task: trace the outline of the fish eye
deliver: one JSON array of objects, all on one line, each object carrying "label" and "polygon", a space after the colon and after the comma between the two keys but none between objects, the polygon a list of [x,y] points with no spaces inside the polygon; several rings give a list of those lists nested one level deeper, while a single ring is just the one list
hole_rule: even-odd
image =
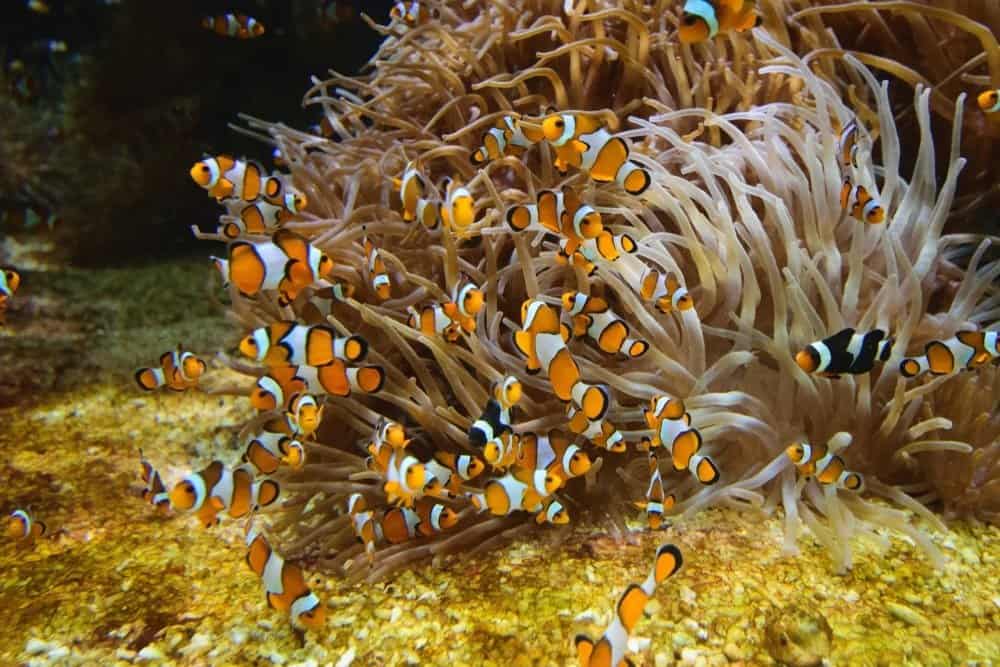
[{"label": "fish eye", "polygon": [[554,124],[558,128],[563,128],[565,124],[563,120],[561,119],[557,119]]},{"label": "fish eye", "polygon": [[211,170],[210,169],[205,163],[201,163],[201,169],[202,173],[209,174]]},{"label": "fish eye", "polygon": [[191,495],[195,495],[195,489],[193,485],[189,482],[183,482],[183,491],[187,494]]}]

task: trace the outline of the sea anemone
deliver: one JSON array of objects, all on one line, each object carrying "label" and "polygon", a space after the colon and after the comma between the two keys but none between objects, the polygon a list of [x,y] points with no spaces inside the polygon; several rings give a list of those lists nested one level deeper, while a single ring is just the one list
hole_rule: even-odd
[{"label": "sea anemone", "polygon": [[[279,469],[283,503],[271,520],[283,554],[374,580],[424,558],[483,549],[538,529],[532,512],[490,517],[471,502],[495,470],[459,487],[463,493],[440,502],[458,514],[451,529],[378,548],[367,561],[354,518],[367,507],[388,508],[398,486],[363,458],[364,446],[388,419],[403,424],[411,456],[427,463],[435,452],[480,455],[468,437],[498,381],[513,375],[522,386],[511,426],[517,435],[566,428],[567,412],[546,373],[530,374],[511,334],[527,324],[521,307],[529,298],[558,311],[568,290],[603,297],[647,348],[624,360],[574,338],[567,345],[588,386],[603,387],[612,399],[606,417],[627,444],[621,453],[607,435],[577,439],[596,463],[557,494],[575,520],[591,511],[621,529],[649,484],[648,459],[635,445],[654,434],[642,411],[657,396],[680,399],[721,477],[713,485],[682,470],[663,478],[681,518],[711,504],[784,511],[787,549],[793,551],[803,523],[829,549],[838,572],[851,567],[851,538],[887,528],[907,534],[937,566],[944,560],[931,539],[908,520],[907,509],[944,528],[925,505],[941,500],[951,512],[997,517],[996,409],[995,368],[927,382],[902,378],[897,363],[918,343],[966,328],[996,327],[1000,265],[983,237],[942,235],[965,160],[959,155],[965,99],[955,101],[946,173],[939,183],[931,121],[932,90],[916,85],[912,109],[920,130],[915,162],[905,175],[889,91],[858,59],[847,55],[838,67],[860,84],[854,99],[869,99],[853,165],[842,162],[839,134],[859,113],[843,101],[841,81],[816,70],[765,27],[719,39],[714,47],[730,50],[726,62],[700,62],[708,47],[678,47],[673,40],[673,4],[583,11],[584,3],[534,1],[474,9],[434,3],[438,17],[408,31],[393,23],[368,75],[317,80],[304,101],[321,108],[331,138],[247,117],[248,131],[275,145],[291,173],[283,179],[308,198],[308,209],[283,224],[334,260],[330,286],[249,297],[230,287],[231,315],[242,335],[280,320],[329,325],[341,336],[360,334],[368,343],[368,361],[385,370],[378,391],[327,397],[322,421],[300,470]],[[476,169],[468,157],[504,115],[536,128],[551,108],[601,120],[631,147],[631,160],[649,176],[649,185],[633,196],[615,182],[597,183],[575,171],[559,174],[546,141]],[[561,261],[554,234],[511,230],[507,211],[565,187],[600,214],[605,229],[636,241],[616,262],[596,258],[593,276],[583,262]],[[889,332],[891,355],[868,372],[833,379],[805,372],[795,360],[801,349],[845,327]],[[432,231],[400,214],[399,183],[409,168],[420,169],[427,198],[440,203],[443,177],[465,184],[480,216],[469,226],[443,225]],[[467,280],[484,291],[483,311],[449,341],[410,325],[407,310],[430,301],[445,304]],[[784,450],[793,442],[829,443],[878,500],[801,477]],[[844,178],[873,194],[886,212],[883,224],[866,224],[842,209]],[[639,286],[653,272],[688,290],[693,308],[656,307]],[[392,283],[385,301],[372,288],[373,262],[361,239],[371,239]],[[256,379],[268,370],[226,356],[232,367]],[[266,413],[244,430],[254,433],[274,414]]]}]

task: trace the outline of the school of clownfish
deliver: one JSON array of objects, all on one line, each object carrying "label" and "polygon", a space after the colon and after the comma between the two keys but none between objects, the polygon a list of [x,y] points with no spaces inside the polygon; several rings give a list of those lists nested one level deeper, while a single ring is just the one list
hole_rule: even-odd
[{"label": "school of clownfish", "polygon": [[[586,383],[567,343],[572,339],[588,339],[605,354],[631,359],[644,355],[650,344],[632,336],[627,322],[601,297],[566,291],[561,298],[562,311],[538,298],[525,301],[512,343],[525,359],[526,374],[545,373],[554,394],[566,404],[569,435],[556,428],[544,434],[516,431],[515,415],[523,390],[517,376],[505,376],[492,385],[490,398],[468,432],[468,441],[482,457],[439,450],[425,461],[409,451],[404,425],[382,417],[365,446],[367,469],[380,475],[388,506],[374,509],[363,493],[350,494],[345,509],[370,561],[381,543],[396,544],[454,529],[459,515],[443,502],[464,498],[476,509],[499,517],[526,511],[539,523],[566,524],[571,518],[555,494],[571,479],[585,474],[593,464],[587,452],[573,441],[578,435],[610,453],[627,451],[626,439],[606,417],[613,399],[607,385]],[[308,445],[322,421],[325,395],[378,394],[386,380],[383,368],[364,364],[369,344],[359,335],[340,336],[331,326],[278,321],[250,332],[239,344],[240,353],[266,367],[249,396],[253,408],[272,417],[246,438],[242,462],[229,466],[218,459],[184,477],[169,490],[152,464],[139,452],[143,499],[160,511],[192,512],[208,528],[224,518],[247,519],[247,564],[263,581],[269,606],[288,612],[295,627],[318,628],[324,623],[324,606],[306,583],[302,569],[279,556],[253,522],[255,512],[278,501],[281,487],[268,476],[284,465],[296,470],[305,463]],[[341,302],[354,298],[355,286],[329,277],[334,262],[308,240],[282,227],[308,207],[308,200],[282,172],[269,173],[257,162],[219,154],[194,164],[189,175],[226,209],[216,235],[228,242],[226,258],[212,257],[225,285],[232,285],[246,298],[273,291],[280,305],[289,305],[306,289],[322,290]],[[662,313],[691,311],[694,302],[677,277],[647,267],[634,257],[638,244],[630,235],[605,231],[600,213],[567,187],[539,192],[535,200],[508,207],[504,219],[513,233],[542,229],[559,237],[557,261],[577,265],[590,277],[606,262]],[[629,156],[629,144],[591,116],[556,112],[536,121],[507,114],[486,131],[470,158],[477,168],[501,157],[522,155],[543,140],[552,145],[560,174],[574,168],[598,183],[616,183],[627,193],[640,197],[650,183],[650,174]],[[662,446],[675,472],[688,472],[703,485],[717,482],[722,471],[702,450],[702,438],[680,398],[655,395],[643,415],[651,434],[635,445],[648,454],[649,484],[644,498],[634,501],[652,529],[660,528],[677,499],[664,491],[659,452]],[[582,666],[623,665],[631,633],[658,584],[681,568],[682,556],[676,545],[664,545],[657,551],[652,572],[644,582],[630,585],[619,599],[611,625],[597,642],[581,634],[575,641]],[[414,160],[393,181],[404,221],[418,221],[428,230],[463,231],[477,220],[475,201],[467,185],[446,178],[437,193]],[[799,351],[794,358],[800,370],[832,379],[869,372],[891,356],[894,340],[879,328],[865,333],[846,328]],[[903,358],[898,365],[902,377],[945,376],[1000,360],[999,332],[975,330],[927,343],[923,355]],[[407,309],[407,324],[425,335],[456,343],[473,331],[485,297],[479,286],[465,279],[453,287],[450,301]],[[679,36],[683,43],[699,42],[730,30],[743,31],[760,23],[754,2],[739,0],[686,0]],[[851,438],[842,432],[824,444],[792,443],[785,452],[802,479],[855,492],[864,489],[864,477],[848,469],[839,454]],[[856,121],[842,128],[836,149],[845,174],[840,204],[847,215],[871,225],[886,222],[886,212],[876,196],[852,178],[861,166],[862,132]],[[135,380],[142,389],[182,391],[197,388],[208,367],[204,360],[179,346],[161,356],[157,366],[137,370]],[[390,298],[392,282],[378,248],[366,234],[362,240],[367,278],[378,302]],[[203,26],[227,37],[250,38],[264,34],[264,25],[241,13],[206,18]],[[19,508],[8,515],[7,537],[29,544],[46,533],[46,525]],[[390,16],[403,27],[419,26],[434,16],[418,1],[396,3]],[[0,270],[0,321],[21,280],[15,270]],[[987,113],[1000,112],[1000,90],[981,93],[977,103]],[[492,475],[479,486],[470,485],[489,469]]]}]

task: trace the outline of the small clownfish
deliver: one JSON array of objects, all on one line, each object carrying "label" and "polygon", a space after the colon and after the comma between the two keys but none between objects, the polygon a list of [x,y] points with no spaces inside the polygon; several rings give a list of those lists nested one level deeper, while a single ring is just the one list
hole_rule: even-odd
[{"label": "small clownfish", "polygon": [[841,165],[845,168],[853,166],[858,169],[858,153],[860,148],[859,141],[859,127],[857,119],[852,119],[842,130],[838,138],[837,147],[837,152]]},{"label": "small clownfish", "polygon": [[574,433],[590,440],[596,445],[612,453],[620,453],[626,450],[627,444],[622,433],[617,429],[613,423],[606,419],[591,420],[580,410],[576,406],[571,404],[567,411],[568,427]]},{"label": "small clownfish", "polygon": [[476,213],[475,202],[469,190],[453,179],[447,178],[444,184],[445,198],[440,208],[440,217],[445,227],[454,231],[462,231],[475,221]]},{"label": "small clownfish", "polygon": [[902,359],[899,366],[901,375],[906,378],[912,378],[929,371],[934,376],[948,375],[965,370],[974,370],[993,360],[1000,359],[1000,331],[971,330],[958,332],[954,337],[944,340],[935,340],[926,344],[924,355]]},{"label": "small clownfish", "polygon": [[643,273],[640,283],[640,294],[644,300],[653,302],[657,310],[665,314],[672,311],[681,312],[692,309],[694,305],[688,290],[671,274],[665,274],[651,268],[647,267]]},{"label": "small clownfish", "polygon": [[177,349],[163,354],[159,360],[160,368],[142,368],[136,371],[134,376],[139,387],[147,391],[151,391],[164,386],[173,391],[183,391],[198,386],[199,379],[207,369],[206,363],[191,352],[185,352],[179,344]]},{"label": "small clownfish", "polygon": [[628,639],[642,615],[647,602],[653,596],[658,585],[678,571],[683,563],[681,551],[674,544],[664,544],[657,550],[651,572],[644,582],[630,584],[622,594],[617,603],[613,620],[600,639],[596,642],[584,634],[577,635],[574,641],[577,651],[580,667],[620,667],[627,664]]},{"label": "small clownfish", "polygon": [[638,248],[636,241],[628,234],[612,234],[604,229],[596,238],[586,239],[579,245],[577,252],[571,254],[568,250],[570,244],[567,239],[560,239],[560,247],[556,257],[557,263],[564,264],[572,260],[574,264],[580,266],[588,276],[592,276],[596,270],[596,263],[600,261],[615,262],[623,255],[636,253]]},{"label": "small clownfish", "polygon": [[644,416],[648,426],[654,430],[653,438],[644,438],[639,447],[640,450],[650,450],[662,446],[671,454],[674,470],[679,472],[687,470],[702,484],[710,485],[718,481],[720,474],[718,467],[709,457],[699,453],[702,447],[703,441],[700,432],[691,426],[691,415],[684,411],[683,401],[666,396],[658,396],[651,399],[649,408],[644,410]]},{"label": "small clownfish", "polygon": [[482,492],[468,494],[473,506],[480,512],[488,510],[492,514],[496,516],[505,516],[517,511],[538,512],[542,506],[542,497],[529,485],[516,479],[510,472],[501,477],[492,479],[487,482]]},{"label": "small clownfish", "polygon": [[533,433],[526,433],[519,436],[515,462],[516,467],[514,474],[520,481],[528,483],[543,497],[548,497],[561,488],[568,479],[585,474],[591,467],[592,463],[588,455],[565,436],[554,430],[540,437]]},{"label": "small clownfish", "polygon": [[684,6],[678,33],[678,37],[681,43],[686,44],[696,43],[715,38],[718,34],[732,31],[741,32],[760,25],[762,18],[757,12],[754,0],[686,0]]},{"label": "small clownfish", "polygon": [[427,23],[436,16],[437,10],[430,9],[419,0],[400,0],[394,4],[390,11],[390,17],[393,22],[401,22],[409,28],[413,28]]},{"label": "small clownfish", "polygon": [[410,305],[407,310],[409,314],[407,322],[409,326],[429,337],[439,336],[450,343],[456,343],[461,337],[462,326],[450,317],[443,306],[437,303],[433,303],[422,307],[419,311]]},{"label": "small clownfish", "polygon": [[664,490],[657,456],[653,452],[649,452],[649,459],[650,481],[646,494],[645,500],[635,502],[635,506],[646,511],[647,521],[652,530],[657,530],[662,526],[664,512],[672,509],[676,501],[674,494],[666,495]]},{"label": "small clownfish", "polygon": [[215,460],[201,471],[192,473],[176,484],[169,493],[170,507],[176,511],[195,512],[206,528],[219,523],[218,514],[225,509],[231,518],[240,518],[261,507],[265,507],[277,500],[280,490],[278,484],[271,479],[256,480],[250,467],[244,465],[229,470],[221,461]]},{"label": "small clownfish", "polygon": [[284,223],[293,219],[307,207],[308,201],[304,194],[294,191],[286,191],[282,197],[280,205],[261,199],[249,203],[237,198],[232,198],[224,200],[228,213],[236,219],[220,225],[219,233],[229,240],[234,240],[245,235],[270,235],[279,230]]},{"label": "small clownfish", "polygon": [[371,442],[368,445],[366,449],[370,453],[375,453],[371,449],[385,447],[391,450],[404,449],[409,445],[410,439],[406,438],[405,426],[397,422],[388,420],[383,417],[375,424]]},{"label": "small clownfish", "polygon": [[381,528],[373,511],[369,510],[365,497],[359,493],[353,493],[347,500],[347,509],[355,535],[364,546],[369,563],[373,563],[376,542],[383,539]]},{"label": "small clownfish", "polygon": [[7,522],[6,533],[9,539],[17,541],[22,541],[26,543],[30,543],[46,534],[47,528],[45,523],[34,519],[32,515],[29,511],[22,509],[16,509],[8,517]]},{"label": "small clownfish", "polygon": [[522,397],[523,389],[517,378],[513,376],[506,376],[492,384],[491,390],[492,396],[488,401],[480,418],[475,421],[469,430],[468,435],[471,444],[478,448],[484,447],[487,442],[503,434],[512,432],[512,410]]},{"label": "small clownfish", "polygon": [[410,161],[404,169],[402,178],[393,179],[395,189],[399,192],[402,204],[402,216],[404,221],[419,220],[424,227],[429,230],[436,229],[439,223],[439,206],[427,197],[428,190],[425,180],[420,171],[420,164],[416,161]]},{"label": "small clownfish", "polygon": [[511,432],[503,432],[495,436],[487,441],[483,448],[483,457],[491,466],[496,471],[505,471],[515,462],[517,449],[519,440],[518,436]]},{"label": "small clownfish", "polygon": [[816,445],[803,441],[791,444],[787,447],[785,452],[788,457],[796,466],[800,474],[804,476],[813,476],[816,470],[817,462],[827,456],[829,449],[827,444],[823,443]]},{"label": "small clownfish", "polygon": [[381,531],[386,540],[392,544],[399,544],[418,537],[429,537],[454,527],[458,521],[458,516],[454,511],[445,505],[431,502],[425,499],[417,500],[414,509],[403,507],[386,510],[381,521]]},{"label": "small clownfish", "polygon": [[541,130],[529,126],[513,116],[505,115],[491,128],[483,134],[480,146],[471,154],[470,159],[474,166],[480,167],[492,161],[508,155],[520,156],[523,152],[536,144],[544,138]]},{"label": "small clownfish", "polygon": [[212,257],[222,277],[224,287],[232,283],[244,297],[251,297],[265,290],[276,290],[279,294],[279,304],[283,306],[292,303],[302,290],[313,285],[316,281],[329,275],[333,268],[333,262],[329,257],[298,234],[280,228],[268,242],[253,243],[246,241],[235,241],[228,245],[228,259]]},{"label": "small clownfish", "polygon": [[246,543],[248,549],[246,559],[248,566],[263,582],[269,607],[282,611],[288,611],[293,625],[298,628],[318,630],[325,624],[325,608],[319,599],[306,583],[303,571],[296,565],[287,562],[273,550],[265,535],[256,531],[251,525],[247,530]]},{"label": "small clownfish", "polygon": [[466,454],[459,454],[443,451],[437,451],[432,459],[424,464],[428,475],[436,480],[441,491],[437,494],[428,491],[427,484],[423,493],[439,497],[453,497],[460,491],[461,483],[475,478],[485,470],[485,465],[482,460],[477,457]]},{"label": "small clownfish", "polygon": [[571,401],[582,410],[583,415],[590,421],[602,420],[610,405],[610,394],[607,387],[600,385],[591,385],[581,380],[579,368],[565,344],[570,332],[567,327],[561,324],[555,310],[540,300],[528,299],[522,305],[522,328],[514,332],[514,344],[526,358],[526,369],[531,375],[544,369],[556,395],[561,401]]},{"label": "small clownfish", "polygon": [[589,239],[597,238],[604,229],[601,216],[592,206],[582,203],[575,191],[567,186],[560,191],[544,190],[538,192],[535,203],[515,205],[508,209],[505,216],[508,224],[513,230],[519,232],[534,227],[541,227],[550,232],[563,235],[567,241],[563,251],[566,256],[572,255],[582,243]]},{"label": "small clownfish", "polygon": [[840,200],[842,209],[855,219],[871,224],[880,224],[886,221],[886,212],[877,198],[871,195],[863,185],[854,185],[849,178],[845,178],[842,188]]},{"label": "small clownfish", "polygon": [[266,475],[274,473],[281,463],[296,469],[300,468],[305,462],[305,451],[302,443],[286,432],[285,428],[277,428],[271,431],[268,423],[260,433],[249,438],[242,460],[250,464],[260,473]]},{"label": "small clownfish", "polygon": [[391,287],[391,282],[384,262],[380,256],[377,248],[369,241],[367,237],[363,237],[363,243],[366,260],[366,266],[373,291],[379,301],[384,301],[390,297]]},{"label": "small clownfish", "polygon": [[257,162],[237,159],[229,155],[221,154],[214,157],[209,157],[194,164],[189,171],[191,178],[200,186],[207,190],[210,195],[220,201],[230,198],[237,198],[251,203],[262,196],[270,200],[280,199],[283,187],[282,181],[274,176],[267,176],[264,168]]},{"label": "small clownfish", "polygon": [[427,481],[426,471],[422,462],[414,456],[407,454],[403,448],[392,450],[386,468],[386,481],[382,487],[390,503],[412,508],[415,501],[421,493]]},{"label": "small clownfish", "polygon": [[163,513],[168,513],[170,502],[166,488],[159,473],[145,457],[140,448],[140,474],[145,487],[142,492],[142,498]]},{"label": "small clownfish", "polygon": [[977,102],[981,110],[989,114],[1000,112],[1000,89],[994,89],[980,93],[977,98]]},{"label": "small clownfish", "polygon": [[558,499],[552,497],[544,500],[541,510],[535,515],[535,522],[538,524],[549,523],[555,525],[564,525],[569,523],[570,519],[568,512]]},{"label": "small clownfish", "polygon": [[485,302],[484,292],[473,282],[458,282],[453,288],[451,295],[451,301],[443,305],[444,312],[466,332],[473,333],[476,329],[476,317],[481,310]]},{"label": "small clownfish", "polygon": [[293,435],[307,439],[313,436],[321,423],[325,406],[321,406],[313,395],[306,393],[294,395],[290,400],[288,409],[285,413],[285,417]]},{"label": "small clownfish", "polygon": [[864,333],[855,333],[854,328],[846,328],[829,337],[812,343],[796,354],[795,359],[797,365],[807,373],[818,373],[827,378],[838,378],[842,374],[860,374],[872,371],[876,361],[885,362],[892,353],[893,339],[886,337],[886,332],[877,329]]},{"label": "small clownfish", "polygon": [[335,359],[330,363],[320,366],[294,366],[272,367],[267,374],[258,379],[250,396],[251,405],[258,410],[265,411],[280,409],[288,409],[290,400],[297,393],[308,392],[317,396],[322,395],[349,396],[353,390],[365,393],[378,393],[384,384],[385,378],[384,368],[377,366],[366,366],[348,369],[340,359]]},{"label": "small clownfish", "polygon": [[839,488],[851,491],[860,492],[864,487],[864,477],[858,473],[847,470],[843,459],[838,455],[833,453],[826,444],[818,445],[812,445],[806,442],[800,442],[791,444],[786,450],[786,455],[795,463],[799,473],[805,477],[814,477],[818,483],[825,485],[833,485]]},{"label": "small clownfish", "polygon": [[598,347],[607,354],[621,354],[632,359],[641,357],[649,348],[647,341],[629,338],[630,330],[626,322],[614,313],[603,298],[585,295],[579,292],[565,292],[562,297],[564,311],[572,317],[574,337],[588,336],[597,343]]},{"label": "small clownfish", "polygon": [[602,183],[617,182],[629,195],[641,195],[651,184],[651,176],[640,164],[629,158],[630,150],[628,142],[621,137],[612,135],[597,119],[585,114],[551,114],[542,121],[542,131],[545,138],[556,150],[555,167],[563,174],[572,166],[589,175],[592,180]]},{"label": "small clownfish", "polygon": [[0,324],[4,324],[3,315],[6,309],[8,301],[18,289],[21,281],[20,276],[15,270],[0,268]]},{"label": "small clownfish", "polygon": [[338,301],[344,302],[354,297],[355,289],[355,285],[339,279],[327,279],[328,286],[320,289],[316,291],[316,295],[323,298],[334,299]]},{"label": "small clownfish", "polygon": [[368,352],[368,343],[359,335],[339,336],[333,328],[325,325],[305,325],[290,321],[279,321],[253,331],[240,342],[239,347],[242,354],[269,367],[292,366],[307,366],[322,367],[339,360],[350,363],[363,361]]},{"label": "small clownfish", "polygon": [[252,39],[262,36],[265,31],[264,25],[254,18],[241,13],[230,12],[226,14],[204,17],[201,24],[203,28],[210,30],[221,36],[242,39]]},{"label": "small clownfish", "polygon": [[662,395],[651,398],[649,408],[644,409],[644,418],[650,429],[657,431],[662,420],[666,419],[673,420],[686,419],[690,424],[690,416],[686,413],[686,408],[682,400],[665,395]]}]

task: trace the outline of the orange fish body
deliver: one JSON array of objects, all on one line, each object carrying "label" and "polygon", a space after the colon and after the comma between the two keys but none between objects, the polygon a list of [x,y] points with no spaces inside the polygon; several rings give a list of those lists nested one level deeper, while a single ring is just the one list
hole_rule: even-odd
[{"label": "orange fish body", "polygon": [[381,257],[377,248],[365,237],[363,243],[366,260],[367,269],[372,288],[378,300],[383,301],[390,297],[391,287],[391,282],[384,262]]},{"label": "orange fish body", "polygon": [[741,32],[759,25],[761,18],[756,9],[756,2],[749,0],[685,0],[678,36],[681,43],[695,43],[715,38],[717,35],[732,31]]},{"label": "orange fish body", "polygon": [[262,197],[273,203],[281,203],[282,199],[283,183],[277,176],[268,176],[263,166],[254,161],[237,159],[227,154],[221,154],[214,157],[208,157],[194,164],[189,171],[191,178],[200,186],[207,190],[209,195],[219,200],[234,198],[249,202],[253,202]]},{"label": "orange fish body", "polygon": [[30,543],[45,534],[47,530],[46,526],[43,522],[35,520],[30,512],[21,509],[17,509],[8,516],[6,529],[6,533],[9,539],[26,543]]},{"label": "orange fish body", "polygon": [[1000,88],[981,92],[977,97],[977,102],[981,110],[988,114],[993,114],[1000,113]]},{"label": "orange fish body", "polygon": [[550,115],[542,121],[543,135],[554,148],[557,156],[554,164],[562,174],[572,166],[589,175],[592,180],[603,183],[616,182],[629,194],[638,195],[645,191],[651,183],[650,174],[636,162],[629,159],[630,151],[628,142],[621,137],[612,135],[600,122],[590,116],[564,113]]},{"label": "orange fish body", "polygon": [[265,536],[250,527],[247,534],[246,542],[248,549],[246,560],[251,570],[263,580],[268,605],[280,611],[289,611],[293,625],[305,629],[320,629],[325,622],[325,609],[318,597],[311,591],[306,583],[302,570],[296,565],[287,562],[273,550]]},{"label": "orange fish body", "polygon": [[665,274],[647,267],[641,278],[639,291],[641,297],[645,300],[653,302],[656,308],[665,314],[673,311],[682,312],[693,308],[693,300],[688,292],[672,274]]},{"label": "orange fish body", "polygon": [[841,192],[841,206],[844,211],[849,213],[852,217],[870,224],[882,224],[886,218],[886,213],[879,201],[863,185],[853,185],[849,179],[845,179]]},{"label": "orange fish body", "polygon": [[520,156],[523,152],[543,139],[544,135],[540,128],[535,128],[511,116],[505,115],[495,125],[483,134],[480,146],[475,149],[470,158],[473,165],[480,167],[492,161],[509,155]]},{"label": "orange fish body", "polygon": [[225,509],[231,518],[241,518],[260,507],[265,507],[277,500],[280,490],[276,482],[267,479],[256,481],[250,468],[245,466],[229,469],[220,461],[214,461],[201,471],[189,474],[174,486],[169,493],[170,507],[175,510],[195,513],[206,528],[219,523],[218,514]]},{"label": "orange fish body", "polygon": [[202,27],[212,31],[221,36],[242,39],[252,39],[262,36],[265,31],[264,25],[252,17],[239,13],[230,12],[212,17],[205,17],[202,21]]},{"label": "orange fish body", "polygon": [[367,354],[368,344],[362,337],[355,335],[344,337],[338,335],[333,328],[323,325],[304,325],[291,321],[277,321],[268,326],[254,330],[240,342],[239,349],[246,356],[270,367],[289,366],[324,366],[338,360],[350,363],[362,361]]},{"label": "orange fish body", "polygon": [[134,376],[138,385],[143,389],[149,391],[164,387],[174,391],[183,391],[197,386],[200,378],[207,368],[206,363],[192,353],[184,351],[179,345],[175,351],[164,353],[160,358],[158,368],[144,368],[137,370]]}]

